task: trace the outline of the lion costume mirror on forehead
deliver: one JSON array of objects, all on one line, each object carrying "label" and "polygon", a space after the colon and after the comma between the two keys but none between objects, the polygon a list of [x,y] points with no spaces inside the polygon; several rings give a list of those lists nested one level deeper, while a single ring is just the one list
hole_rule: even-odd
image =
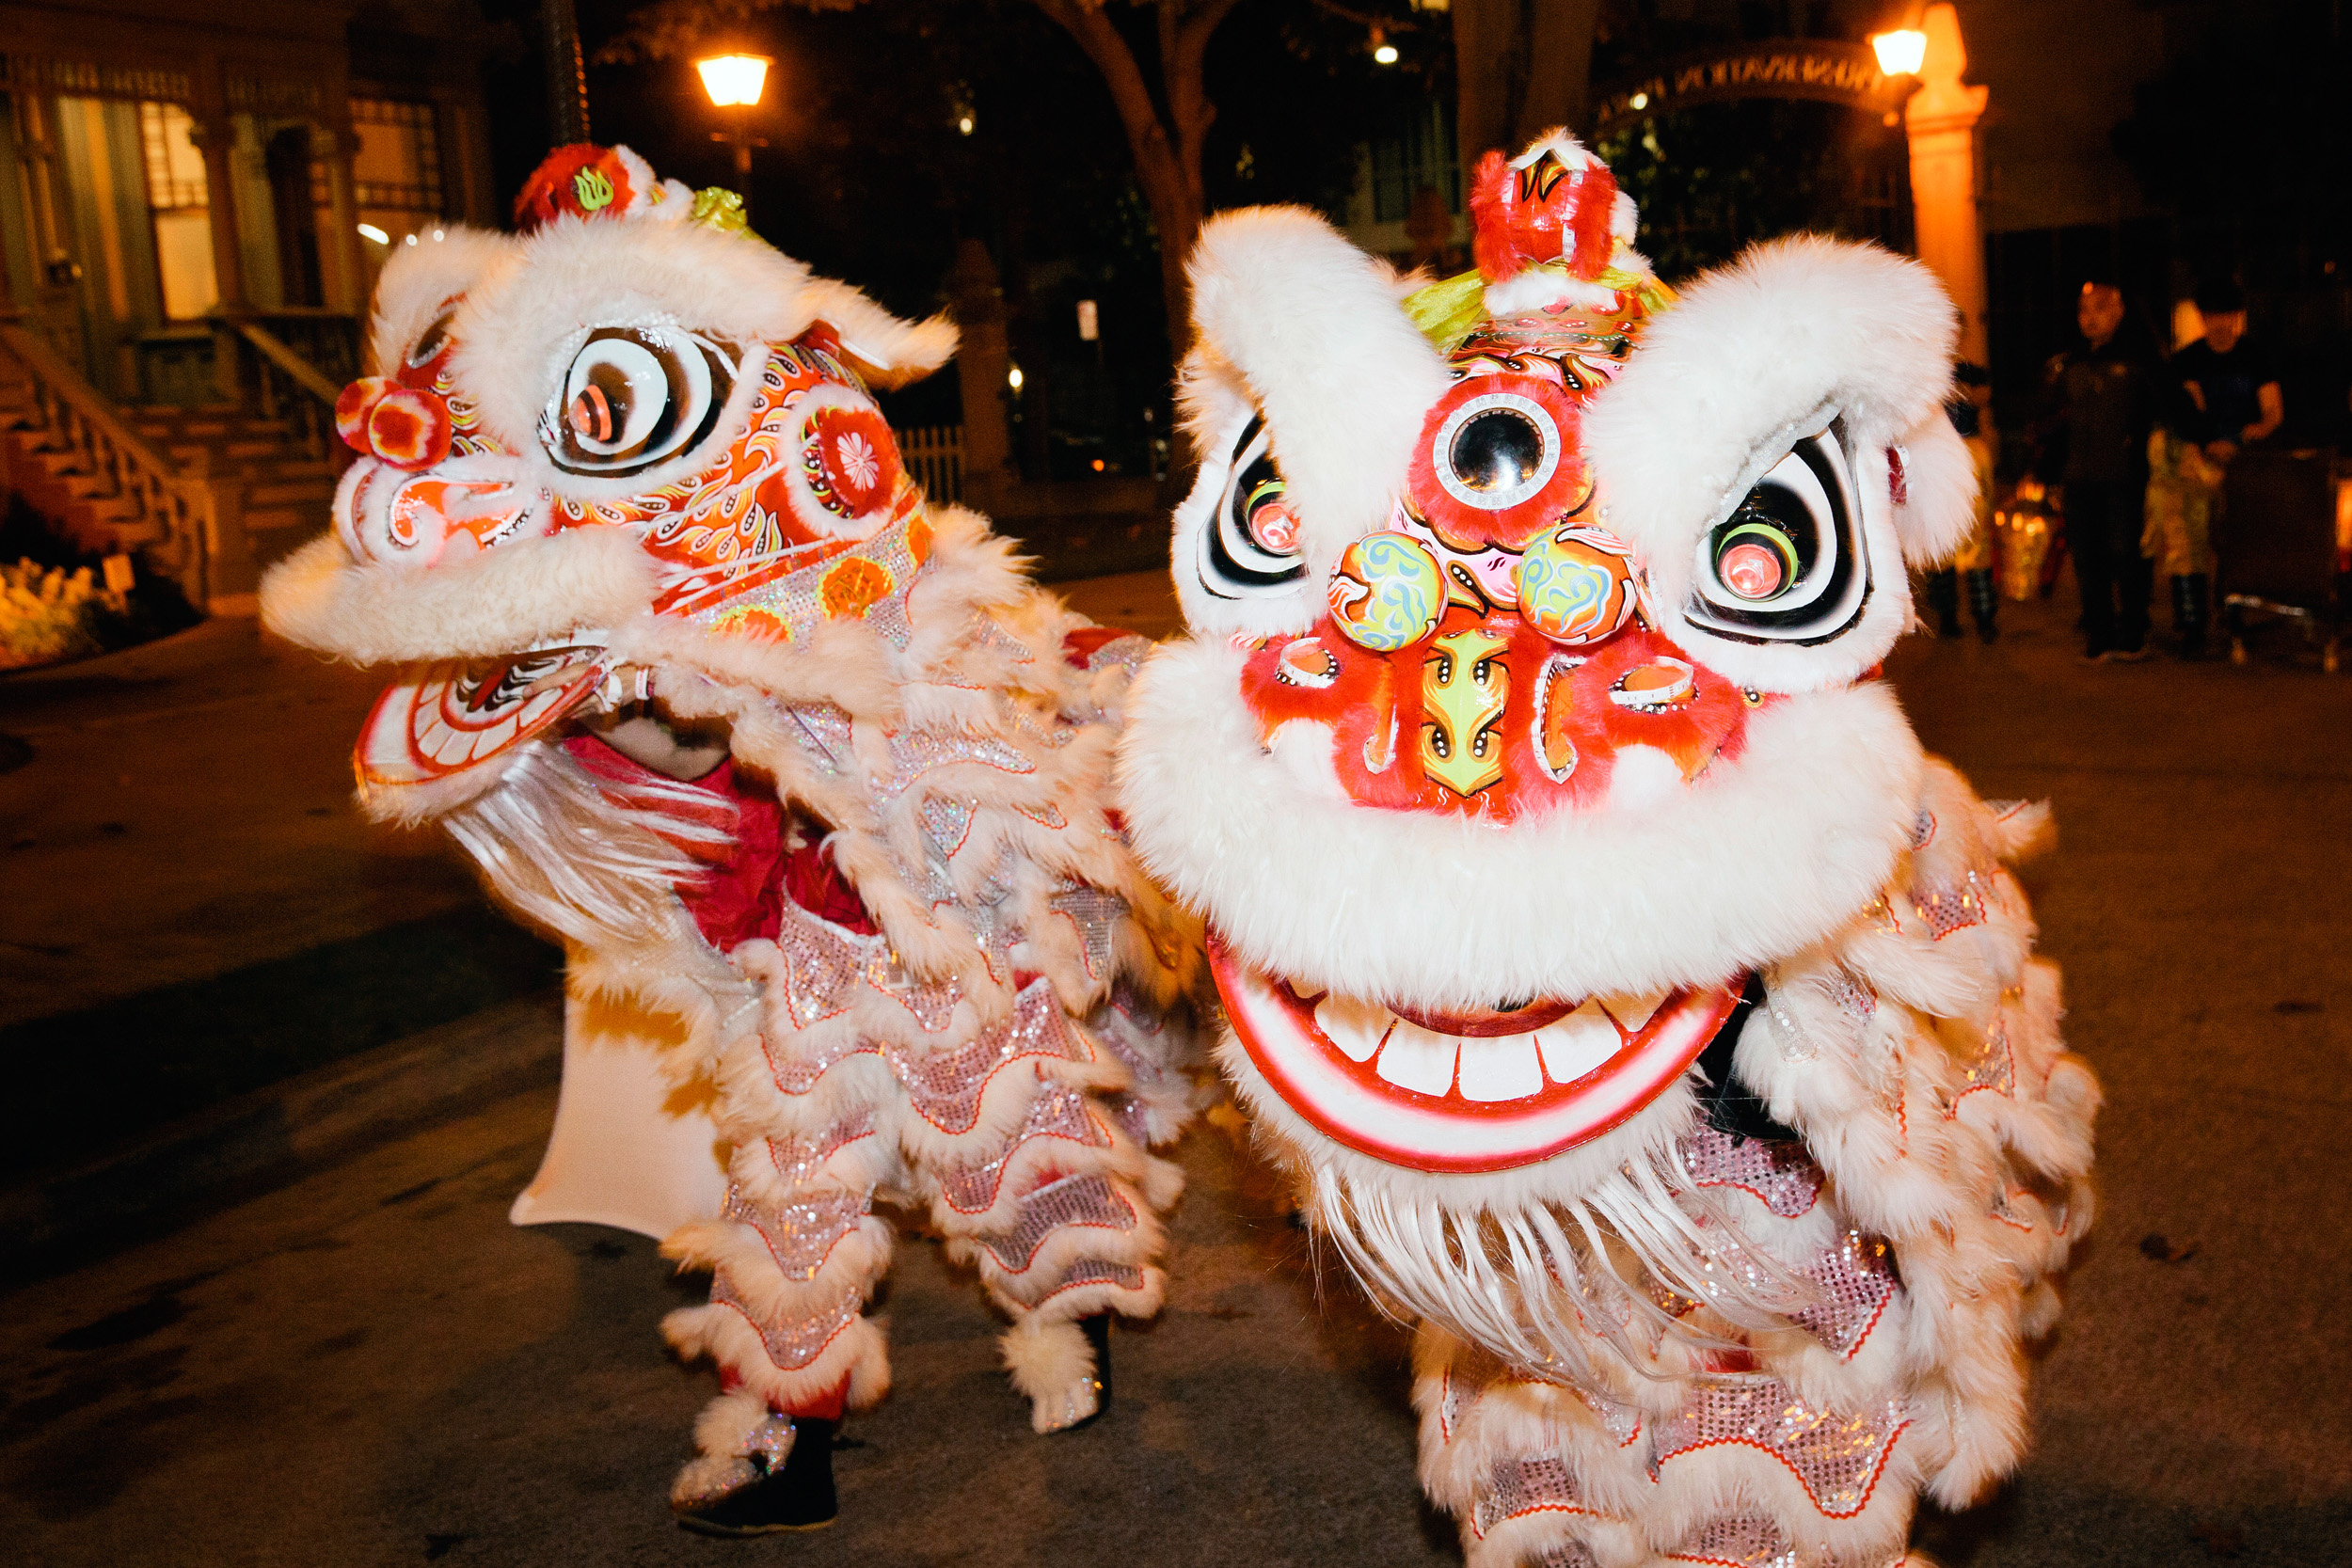
[{"label": "lion costume mirror on forehead", "polygon": [[[1189,1116],[1197,932],[1137,871],[1106,796],[1113,736],[1145,640],[1091,626],[1028,584],[978,515],[929,500],[908,474],[873,393],[938,368],[957,341],[945,319],[911,325],[750,236],[733,196],[661,182],[627,148],[560,150],[524,189],[516,237],[460,231],[395,254],[379,288],[371,374],[343,392],[337,422],[359,456],[338,488],[331,532],[277,569],[263,590],[273,630],[354,662],[406,666],[368,719],[356,753],[362,803],[377,818],[446,825],[505,903],[570,942],[577,1019],[625,1021],[574,1031],[554,1143],[518,1216],[598,1219],[666,1235],[666,1253],[715,1275],[709,1304],[671,1315],[672,1342],[719,1364],[723,1384],[672,1494],[683,1523],[720,1534],[806,1527],[832,1518],[831,1432],[889,1386],[882,1328],[862,1309],[886,1267],[893,1230],[868,1211],[878,1191],[919,1207],[1012,1322],[1002,1351],[1040,1433],[1086,1424],[1108,1399],[1108,1314],[1149,1315],[1163,1293],[1161,1221],[1182,1176],[1149,1151]],[[709,1119],[675,1115],[670,1084],[709,1096]]]},{"label": "lion costume mirror on forehead", "polygon": [[1765,245],[1674,293],[1633,247],[1636,212],[1599,160],[1558,132],[1511,160],[1490,152],[1472,180],[1476,270],[1419,287],[1296,208],[1230,212],[1208,223],[1191,264],[1198,339],[1182,387],[1203,469],[1174,520],[1173,575],[1193,636],[1156,653],[1130,698],[1120,783],[1146,865],[1204,916],[1228,1027],[1220,1059],[1319,1227],[1380,1302],[1415,1323],[1423,1482],[1460,1521],[1470,1563],[1882,1562],[1899,1556],[1916,1492],[1964,1503],[2014,1464],[2023,1439],[2020,1344],[2054,1320],[2053,1275],[2088,1225],[2092,1077],[2059,1042],[2057,970],[2031,958],[2032,918],[2004,864],[2038,838],[2046,811],[1980,803],[1949,768],[1926,756],[1875,669],[1912,620],[1905,569],[1947,555],[1969,528],[1974,469],[1946,414],[1954,311],[1923,268],[1873,248],[1806,237]]}]

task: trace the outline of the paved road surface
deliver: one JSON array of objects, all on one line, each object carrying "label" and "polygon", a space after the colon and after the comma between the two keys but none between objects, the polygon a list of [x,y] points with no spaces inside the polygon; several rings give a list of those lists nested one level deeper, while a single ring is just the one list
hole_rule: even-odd
[{"label": "paved road surface", "polygon": [[[1313,1263],[1259,1168],[1212,1127],[1188,1138],[1169,1308],[1156,1326],[1120,1338],[1115,1411],[1089,1433],[1038,1440],[991,1362],[993,1326],[972,1287],[911,1238],[889,1288],[898,1388],[839,1460],[845,1516],[830,1532],[744,1545],[691,1539],[666,1523],[660,1495],[708,1380],[665,1359],[654,1325],[691,1294],[640,1240],[585,1228],[510,1229],[504,1207],[533,1167],[552,1097],[536,1091],[383,1148],[127,1253],[0,1298],[0,1559],[29,1563],[485,1564],[1409,1564],[1459,1562],[1450,1533],[1416,1498],[1400,1339]],[[2051,796],[2063,826],[2059,852],[2028,872],[2049,950],[2067,966],[2071,1037],[2107,1084],[2100,1147],[2103,1213],[2061,1331],[2038,1368],[2037,1453],[2009,1489],[1969,1515],[1927,1518],[1922,1536],[1950,1564],[2326,1564],[2352,1559],[2352,1338],[2341,1326],[2352,1246],[2340,1180],[2352,1035],[2352,940],[2340,914],[2352,861],[2352,679],[2325,680],[2308,657],[2229,666],[2077,667],[2060,612],[2011,610],[2012,635],[1994,648],[1913,640],[1892,671],[1924,734],[1993,796]],[[1126,578],[1073,586],[1089,610],[1154,631],[1169,624],[1164,590]],[[193,888],[155,922],[160,941],[204,906]]]}]

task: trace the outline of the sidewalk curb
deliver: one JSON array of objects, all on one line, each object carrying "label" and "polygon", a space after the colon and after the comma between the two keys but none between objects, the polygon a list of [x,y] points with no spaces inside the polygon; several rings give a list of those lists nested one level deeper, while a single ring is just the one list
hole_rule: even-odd
[{"label": "sidewalk curb", "polygon": [[562,992],[553,990],[493,1006],[246,1094],[73,1166],[55,1168],[0,1192],[0,1288],[20,1285],[103,1257],[467,1109],[559,1080],[564,1035]]}]

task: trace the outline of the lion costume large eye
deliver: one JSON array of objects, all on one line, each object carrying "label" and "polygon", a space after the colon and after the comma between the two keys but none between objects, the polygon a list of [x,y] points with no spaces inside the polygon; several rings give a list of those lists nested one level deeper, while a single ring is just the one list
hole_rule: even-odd
[{"label": "lion costume large eye", "polygon": [[596,328],[580,348],[543,421],[542,438],[558,468],[582,476],[615,477],[640,473],[700,443],[714,428],[732,390],[735,373],[731,356],[719,343],[671,328]]},{"label": "lion costume large eye", "polygon": [[1563,444],[1560,429],[1550,411],[1535,399],[1511,391],[1486,391],[1456,404],[1440,423],[1431,446],[1432,472],[1451,498],[1482,511],[1498,512],[1518,505],[1542,491],[1559,467]]},{"label": "lion costume large eye", "polygon": [[1692,623],[1724,638],[1752,642],[1820,643],[1839,635],[1853,623],[1868,592],[1868,567],[1857,531],[1858,507],[1840,430],[1834,425],[1800,441],[1755,483],[1733,511],[1700,541],[1692,604],[1686,614]]},{"label": "lion costume large eye", "polygon": [[447,345],[455,312],[453,309],[443,311],[428,325],[405,356],[406,365],[412,369],[421,369],[440,354]]},{"label": "lion costume large eye", "polygon": [[1203,588],[1219,598],[1245,598],[1292,593],[1306,575],[1296,519],[1286,499],[1286,485],[1271,451],[1270,436],[1262,415],[1251,419],[1237,440],[1224,490],[1211,524],[1200,531],[1200,571]]}]

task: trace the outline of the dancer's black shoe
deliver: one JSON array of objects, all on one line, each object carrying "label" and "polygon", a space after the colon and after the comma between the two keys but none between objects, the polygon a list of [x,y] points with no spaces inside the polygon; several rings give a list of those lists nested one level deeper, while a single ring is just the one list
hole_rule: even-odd
[{"label": "dancer's black shoe", "polygon": [[[691,1531],[723,1537],[744,1537],[822,1528],[834,1521],[839,1511],[831,1461],[835,1422],[809,1418],[794,1418],[794,1441],[781,1469],[764,1474],[741,1487],[708,1501],[676,1511],[677,1523]],[[753,1465],[764,1468],[764,1458],[754,1455]]]}]

